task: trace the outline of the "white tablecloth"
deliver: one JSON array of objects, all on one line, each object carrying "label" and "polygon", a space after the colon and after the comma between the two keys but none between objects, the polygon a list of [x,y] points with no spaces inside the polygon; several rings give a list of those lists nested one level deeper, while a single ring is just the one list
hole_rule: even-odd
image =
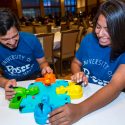
[{"label": "white tablecloth", "polygon": [[[122,92],[118,98],[111,103],[106,106],[105,107],[98,110],[84,117],[77,122],[72,125],[125,125],[125,93]],[[29,113],[23,114],[19,113],[19,111],[18,110],[10,109],[8,107],[8,103],[9,103],[6,99],[5,101],[4,91],[1,87],[0,90],[0,125],[37,125],[35,122],[34,118],[33,113]],[[87,98],[97,91],[97,90],[101,88],[102,87],[97,85],[91,84],[88,85],[88,86],[84,88],[84,96],[81,98],[77,100],[72,101],[72,103],[78,103]],[[25,81],[23,82],[19,82],[18,84],[19,86],[23,86],[27,87],[30,83],[33,83],[33,81]]]},{"label": "white tablecloth", "polygon": [[53,27],[52,25],[51,30],[52,33],[60,32],[61,31],[61,27],[60,26],[56,27]]}]

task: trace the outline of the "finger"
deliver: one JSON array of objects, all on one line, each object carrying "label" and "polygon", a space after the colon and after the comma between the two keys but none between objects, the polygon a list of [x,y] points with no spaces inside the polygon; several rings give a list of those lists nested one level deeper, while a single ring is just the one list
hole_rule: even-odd
[{"label": "finger", "polygon": [[88,84],[88,79],[85,75],[83,78],[84,84],[84,86],[87,86]]},{"label": "finger", "polygon": [[49,114],[50,116],[50,118],[56,115],[57,114],[61,113],[63,110],[63,106],[61,107],[56,109]]},{"label": "finger", "polygon": [[71,79],[73,82],[73,77],[74,77],[72,74]]},{"label": "finger", "polygon": [[61,113],[57,115],[57,122],[59,125],[67,120],[66,115],[63,113]]},{"label": "finger", "polygon": [[78,84],[80,81],[80,74],[78,72],[76,75],[76,80]]},{"label": "finger", "polygon": [[9,88],[11,89],[13,86],[11,82],[8,82],[5,87],[6,88],[10,89]]},{"label": "finger", "polygon": [[65,117],[63,117],[53,122],[51,122],[51,125],[69,125],[68,120],[67,122]]},{"label": "finger", "polygon": [[55,123],[59,125],[60,119],[63,119],[65,118],[63,117],[60,118],[60,114],[63,114],[61,113],[54,115],[53,116],[49,118],[49,123],[54,124],[55,124]]},{"label": "finger", "polygon": [[53,70],[49,67],[46,68],[47,72],[48,73],[53,73]]},{"label": "finger", "polygon": [[83,82],[83,75],[84,75],[82,71],[79,75],[79,80],[80,78],[79,82]]},{"label": "finger", "polygon": [[64,121],[63,123],[60,123],[60,125],[70,125],[68,121]]},{"label": "finger", "polygon": [[6,96],[6,100],[7,99],[9,100],[13,98],[13,96]]},{"label": "finger", "polygon": [[6,88],[12,88],[16,86],[17,84],[15,79],[11,79],[13,80],[9,80],[5,87]]},{"label": "finger", "polygon": [[50,72],[50,71],[49,67],[44,67],[42,70],[42,75],[43,75]]},{"label": "finger", "polygon": [[[13,85],[10,85],[5,87],[5,91],[12,92],[14,92]],[[11,86],[12,86],[12,87],[11,88]]]},{"label": "finger", "polygon": [[49,70],[48,68],[47,73],[52,73],[53,72],[50,68]]},{"label": "finger", "polygon": [[74,75],[70,78],[72,78],[72,81],[77,82],[77,78],[76,75]]},{"label": "finger", "polygon": [[45,68],[43,68],[42,70],[42,74],[43,76],[46,72]]},{"label": "finger", "polygon": [[16,93],[17,92],[11,91],[6,91],[6,95],[15,95]]},{"label": "finger", "polygon": [[11,82],[14,88],[15,87],[17,86],[17,83],[15,79],[12,79]]},{"label": "finger", "polygon": [[14,91],[13,88],[7,88],[6,86],[5,91],[8,92],[13,92]]}]

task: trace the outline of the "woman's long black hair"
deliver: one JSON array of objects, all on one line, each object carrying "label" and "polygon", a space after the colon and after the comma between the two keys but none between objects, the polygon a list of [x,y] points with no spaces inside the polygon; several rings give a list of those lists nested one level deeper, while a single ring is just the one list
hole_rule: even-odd
[{"label": "woman's long black hair", "polygon": [[94,19],[94,29],[95,29],[98,18],[100,14],[103,14],[105,17],[106,18],[108,31],[111,38],[111,49],[112,47],[110,58],[112,60],[116,59],[118,56],[125,52],[125,3],[123,1],[117,0],[109,0],[105,2],[100,6],[100,7],[95,18]]}]

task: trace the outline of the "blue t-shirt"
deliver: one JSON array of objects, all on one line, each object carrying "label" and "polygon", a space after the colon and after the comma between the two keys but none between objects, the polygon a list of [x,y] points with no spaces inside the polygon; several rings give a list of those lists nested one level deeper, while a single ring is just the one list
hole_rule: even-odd
[{"label": "blue t-shirt", "polygon": [[40,71],[40,68],[38,62],[37,63],[36,59],[41,58],[44,56],[44,53],[41,45],[38,39],[33,34],[21,32],[19,34],[19,38],[18,45],[16,49],[9,49],[4,46],[1,43],[0,46],[0,67],[3,69],[4,75],[6,78],[11,79],[22,80],[32,75],[32,74]]},{"label": "blue t-shirt", "polygon": [[109,47],[104,47],[100,46],[98,40],[94,35],[95,34],[91,33],[84,37],[84,38],[81,43],[80,47],[76,53],[76,57],[82,64],[82,69],[88,78],[89,82],[101,85],[103,86],[107,84],[111,80],[112,76],[116,70],[119,66],[121,64],[125,64],[125,53],[121,54],[118,58],[112,61],[110,59],[111,48]]}]

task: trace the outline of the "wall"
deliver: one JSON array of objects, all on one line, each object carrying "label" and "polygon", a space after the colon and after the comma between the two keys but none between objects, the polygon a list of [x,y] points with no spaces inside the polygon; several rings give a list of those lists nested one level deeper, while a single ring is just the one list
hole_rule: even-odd
[{"label": "wall", "polygon": [[23,14],[22,13],[22,5],[21,0],[16,0],[17,7],[18,13],[18,17],[21,18]]},{"label": "wall", "polygon": [[16,5],[16,0],[0,0],[0,7],[5,7],[9,8],[17,14],[15,15],[18,15],[17,4]]},{"label": "wall", "polygon": [[64,16],[65,15],[65,11],[64,0],[60,0],[61,6],[61,15]]},{"label": "wall", "polygon": [[[77,0],[77,12],[82,11],[84,12],[85,10],[85,0]],[[87,3],[88,7],[87,5],[88,12],[90,12],[92,8],[97,6],[97,0],[87,0]],[[105,0],[101,0],[99,2],[103,1]]]}]

